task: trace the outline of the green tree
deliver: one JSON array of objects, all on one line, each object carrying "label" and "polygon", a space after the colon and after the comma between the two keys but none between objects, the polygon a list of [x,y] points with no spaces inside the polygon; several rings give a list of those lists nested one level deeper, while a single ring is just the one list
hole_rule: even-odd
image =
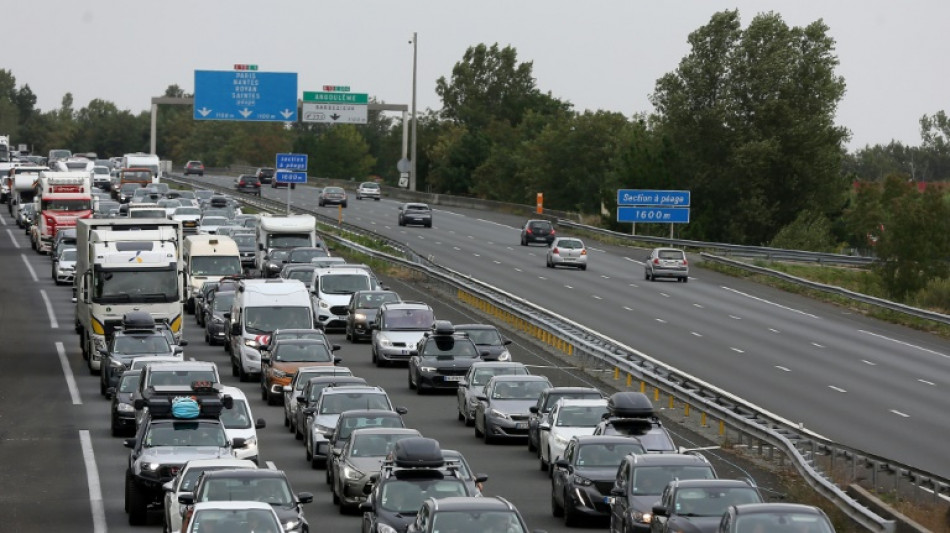
[{"label": "green tree", "polygon": [[840,172],[842,145],[849,133],[834,124],[835,109],[845,90],[844,80],[833,72],[838,63],[827,27],[820,20],[805,27],[788,27],[777,13],[758,14],[744,31],[741,27],[738,11],[726,11],[714,14],[709,23],[689,35],[691,50],[674,71],[660,78],[651,99],[657,111],[653,119],[661,135],[669,138],[681,156],[678,171],[687,179],[693,194],[692,221],[687,231],[694,237],[753,244],[767,242],[783,227],[792,222],[805,207],[829,214],[840,208],[848,184]]},{"label": "green tree", "polygon": [[309,161],[309,174],[323,178],[342,179],[361,179],[368,175],[375,164],[375,158],[369,154],[368,144],[354,125],[344,124],[335,126],[320,138],[313,156]]},{"label": "green tree", "polygon": [[9,135],[12,139],[16,139],[21,121],[17,100],[16,80],[12,73],[4,69],[0,69],[0,135]]}]

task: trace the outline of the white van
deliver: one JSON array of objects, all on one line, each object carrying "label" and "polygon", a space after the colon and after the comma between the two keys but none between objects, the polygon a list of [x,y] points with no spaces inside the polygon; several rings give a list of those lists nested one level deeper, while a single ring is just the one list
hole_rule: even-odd
[{"label": "white van", "polygon": [[225,276],[237,276],[243,273],[239,249],[235,241],[228,236],[206,235],[190,235],[184,239],[182,250],[182,262],[184,266],[187,281],[186,288],[186,300],[185,304],[187,312],[194,313],[195,305],[195,296],[200,290],[203,284],[208,281],[216,281]]},{"label": "white van", "polygon": [[266,343],[271,333],[278,329],[314,329],[314,315],[308,290],[301,281],[278,278],[269,279],[246,279],[239,282],[230,313],[224,314],[227,321],[226,347],[230,354],[233,375],[239,377],[244,381],[260,376],[262,370],[259,347]]},{"label": "white van", "polygon": [[157,155],[139,152],[124,154],[121,163],[121,168],[147,168],[152,174],[152,183],[159,183],[161,174],[160,164],[160,160]]},{"label": "white van", "polygon": [[277,248],[288,249],[299,247],[315,247],[317,242],[316,228],[316,219],[311,215],[295,215],[291,216],[265,216],[261,218],[256,230],[258,247],[256,261],[256,268],[262,269],[269,251]]},{"label": "white van", "polygon": [[349,305],[352,294],[361,290],[371,290],[376,288],[373,277],[365,269],[357,267],[348,267],[346,265],[315,270],[310,287],[312,304],[318,325],[321,329],[326,330],[333,328],[345,328]]},{"label": "white van", "polygon": [[220,418],[224,426],[228,440],[232,442],[237,438],[243,439],[246,444],[242,447],[233,449],[234,458],[250,460],[259,465],[259,450],[257,434],[257,430],[265,427],[267,422],[262,418],[254,419],[249,403],[244,392],[237,387],[225,386],[220,389],[222,394],[231,396],[233,403],[233,408],[222,410]]}]

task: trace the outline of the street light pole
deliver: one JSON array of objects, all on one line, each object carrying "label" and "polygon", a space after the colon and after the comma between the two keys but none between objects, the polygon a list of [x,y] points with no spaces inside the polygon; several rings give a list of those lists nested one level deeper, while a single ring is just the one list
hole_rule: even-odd
[{"label": "street light pole", "polygon": [[416,98],[417,76],[417,34],[415,31],[412,38],[413,51],[412,86],[412,105],[411,114],[412,118],[411,131],[411,162],[410,173],[409,190],[416,191],[417,181],[417,117]]}]

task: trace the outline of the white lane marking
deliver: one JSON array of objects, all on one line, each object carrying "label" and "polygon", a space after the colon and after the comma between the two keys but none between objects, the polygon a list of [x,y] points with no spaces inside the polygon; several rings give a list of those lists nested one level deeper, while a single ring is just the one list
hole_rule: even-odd
[{"label": "white lane marking", "polygon": [[523,270],[519,268],[515,268],[513,269],[517,272],[523,272]]},{"label": "white lane marking", "polygon": [[21,247],[20,246],[13,233],[11,229],[7,228],[9,229],[6,230],[15,248],[19,249]]},{"label": "white lane marking", "polygon": [[610,277],[605,275],[601,275],[600,277],[604,279],[610,279]]},{"label": "white lane marking", "polygon": [[774,367],[785,372],[790,372],[790,369],[786,367],[782,366],[776,366]]},{"label": "white lane marking", "polygon": [[669,298],[670,296],[668,294],[661,292],[660,295],[666,298]]},{"label": "white lane marking", "polygon": [[623,310],[624,309],[628,311],[633,311],[633,309],[627,306],[623,306]]},{"label": "white lane marking", "polygon": [[701,337],[704,336],[700,333],[693,331],[690,333],[694,336],[699,337]]},{"label": "white lane marking", "polygon": [[537,277],[541,280],[547,280],[547,278],[543,276],[539,276]]},{"label": "white lane marking", "polygon": [[506,247],[508,251],[514,251],[514,248],[510,246]]},{"label": "white lane marking", "polygon": [[455,234],[455,231],[453,230],[449,230],[450,235],[451,234]]},{"label": "white lane marking", "polygon": [[929,381],[922,379],[918,379],[917,381],[924,384],[931,386],[936,386],[934,382]]},{"label": "white lane marking", "polygon": [[21,254],[21,257],[26,266],[27,269],[33,279],[34,282],[38,282],[38,277],[34,269],[30,263],[25,255]]},{"label": "white lane marking", "polygon": [[742,320],[742,318],[738,316],[734,315],[729,315],[729,318],[736,320]]},{"label": "white lane marking", "polygon": [[602,300],[602,298],[600,296],[596,295],[592,295],[593,298],[598,300]]},{"label": "white lane marking", "polygon": [[624,257],[625,260],[641,265],[644,263],[641,261],[635,260],[631,258],[627,257]]},{"label": "white lane marking", "polygon": [[0,224],[5,225],[3,226],[7,225],[7,223],[4,217],[0,216]]},{"label": "white lane marking", "polygon": [[697,303],[693,303],[692,305],[697,308],[701,308],[700,309],[704,308],[701,304]]},{"label": "white lane marking", "polygon": [[537,255],[533,252],[529,252],[528,255],[533,256],[537,257],[535,256]]},{"label": "white lane marking", "polygon": [[470,235],[466,236],[470,239],[474,239],[474,236]]},{"label": "white lane marking", "polygon": [[665,320],[660,318],[656,318],[655,320],[660,323],[661,323],[665,324],[666,322]]},{"label": "white lane marking", "polygon": [[862,360],[863,363],[870,366],[877,366],[877,363],[870,361],[866,360]]},{"label": "white lane marking", "polygon": [[434,243],[438,246],[441,246],[442,244],[442,242],[441,241],[437,241]]},{"label": "white lane marking", "polygon": [[770,305],[815,319],[819,319],[819,317],[810,313],[789,307],[746,293],[725,286],[721,286],[722,289],[732,292],[741,296]]},{"label": "white lane marking", "polygon": [[844,393],[848,392],[844,389],[836,386],[830,385],[829,384],[829,388],[837,392]]},{"label": "white lane marking", "polygon": [[894,410],[893,409],[889,411],[894,414],[895,414],[904,418],[908,418],[911,416],[900,411]]},{"label": "white lane marking", "polygon": [[487,243],[488,245],[492,245],[495,244],[491,241],[488,241]]},{"label": "white lane marking", "polygon": [[460,248],[456,246],[453,246],[453,249],[456,251],[460,251]]},{"label": "white lane marking", "polygon": [[76,382],[67,358],[64,346],[62,342],[56,342],[55,344],[58,357],[60,361],[73,405],[81,405],[82,401],[77,388]]},{"label": "white lane marking", "polygon": [[812,345],[818,348],[824,348],[824,346],[820,344],[815,342],[811,342]]},{"label": "white lane marking", "polygon": [[630,283],[629,286],[631,287],[638,288],[638,285],[633,283]]},{"label": "white lane marking", "polygon": [[731,347],[730,349],[735,352],[738,353],[743,354],[744,352],[744,350],[735,347]]},{"label": "white lane marking", "polygon": [[780,333],[780,331],[776,329],[772,328],[768,328],[769,330],[770,331],[774,333]]},{"label": "white lane marking", "polygon": [[266,461],[266,463],[265,463],[268,469],[273,470],[277,470],[277,468],[274,462],[272,461]]},{"label": "white lane marking", "polygon": [[47,295],[46,291],[41,289],[40,291],[42,299],[43,299],[49,316],[50,321],[50,325],[52,329],[58,329],[58,322],[55,315],[52,305]]},{"label": "white lane marking", "polygon": [[495,264],[499,264],[500,266],[501,262],[497,260],[493,260],[493,261]]},{"label": "white lane marking", "polygon": [[944,358],[950,358],[947,354],[942,353],[909,343],[885,336],[868,331],[864,330],[857,330],[861,333],[864,333],[878,338],[894,342],[901,345],[914,348],[925,352],[940,356]]},{"label": "white lane marking", "polygon": [[480,254],[476,253],[473,253],[473,256],[478,257],[480,257]]},{"label": "white lane marking", "polygon": [[93,520],[93,533],[105,533],[107,530],[106,520],[99,476],[90,434],[88,430],[80,430],[79,435],[86,472],[89,496]]},{"label": "white lane marking", "polygon": [[416,236],[420,239],[424,239],[423,240],[426,238],[422,235],[421,235]]},{"label": "white lane marking", "polygon": [[569,289],[573,289],[573,287],[568,285],[564,285],[565,288]]}]

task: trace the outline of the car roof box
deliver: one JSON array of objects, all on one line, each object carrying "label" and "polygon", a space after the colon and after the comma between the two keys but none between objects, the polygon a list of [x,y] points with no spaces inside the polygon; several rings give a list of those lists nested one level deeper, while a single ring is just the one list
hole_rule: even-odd
[{"label": "car roof box", "polygon": [[142,311],[133,311],[124,314],[122,318],[122,329],[127,330],[154,329],[156,325],[154,318],[149,313]]},{"label": "car roof box", "polygon": [[402,468],[438,468],[444,466],[445,463],[438,440],[433,439],[418,437],[419,438],[409,438],[400,440],[395,443],[393,449],[393,461],[396,466]]},{"label": "car roof box", "polygon": [[607,409],[611,417],[634,418],[649,418],[655,415],[653,404],[645,394],[637,392],[620,392],[612,394],[608,401]]}]

